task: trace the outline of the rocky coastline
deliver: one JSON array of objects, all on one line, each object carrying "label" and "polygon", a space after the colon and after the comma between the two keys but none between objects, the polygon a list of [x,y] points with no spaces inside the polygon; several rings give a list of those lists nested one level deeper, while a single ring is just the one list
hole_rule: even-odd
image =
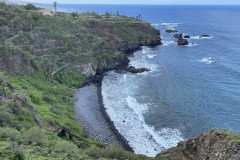
[{"label": "rocky coastline", "polygon": [[[105,73],[111,70],[116,70],[129,72],[134,73],[139,73],[148,72],[151,70],[147,68],[137,68],[128,65],[130,61],[127,57],[135,52],[134,51],[141,49],[142,46],[154,46],[161,45],[161,39],[155,39],[157,40],[152,40],[146,41],[143,43],[138,42],[130,47],[128,45],[122,48],[125,48],[124,54],[125,54],[123,59],[113,59],[112,61],[108,61],[106,64],[102,64],[98,66],[96,74],[93,76],[88,77],[84,83],[84,85],[80,88],[79,89],[93,85],[97,87],[97,95],[98,103],[99,107],[97,112],[104,118],[104,120],[109,128],[108,132],[112,132],[107,134],[107,135],[111,135],[113,134],[117,141],[125,150],[133,152],[132,148],[128,143],[124,136],[121,135],[121,134],[116,128],[113,122],[108,115],[104,107],[101,91],[101,83],[103,79]],[[93,138],[94,140],[94,136],[90,134],[97,134],[95,133],[88,132],[95,129],[88,126],[89,127],[84,127],[84,124],[80,124],[83,125],[86,138]],[[104,135],[100,135],[100,142],[104,144],[109,144],[109,140],[104,140]],[[75,114],[78,120],[79,119],[80,119],[77,109],[78,107],[75,103]],[[77,93],[75,93],[75,102],[78,97]],[[89,120],[87,120],[86,119],[79,123],[84,123]],[[156,34],[160,35],[160,32],[156,30]],[[95,139],[98,140],[99,142],[99,139]]]}]

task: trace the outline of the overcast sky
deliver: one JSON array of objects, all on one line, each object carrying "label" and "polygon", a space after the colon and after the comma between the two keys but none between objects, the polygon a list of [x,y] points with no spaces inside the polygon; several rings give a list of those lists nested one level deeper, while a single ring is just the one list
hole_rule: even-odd
[{"label": "overcast sky", "polygon": [[[60,3],[69,4],[203,4],[228,5],[240,5],[240,0],[56,0],[60,5]],[[44,3],[51,3],[55,0],[24,0],[26,1]]]}]

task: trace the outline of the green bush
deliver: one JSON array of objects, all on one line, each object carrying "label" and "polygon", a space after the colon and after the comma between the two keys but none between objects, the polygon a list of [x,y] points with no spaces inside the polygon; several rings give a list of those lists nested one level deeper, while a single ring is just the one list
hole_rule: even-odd
[{"label": "green bush", "polygon": [[51,117],[49,117],[47,120],[47,121],[50,125],[55,127],[56,128],[61,125],[59,123],[55,118]]},{"label": "green bush", "polygon": [[23,133],[23,136],[26,141],[26,142],[30,143],[34,143],[39,144],[37,145],[43,144],[45,138],[45,134],[42,130],[37,127],[32,127],[34,128],[31,128]]},{"label": "green bush", "polygon": [[21,135],[19,131],[13,128],[0,128],[0,140],[1,140],[3,141],[8,139],[12,141],[16,141],[19,140]]},{"label": "green bush", "polygon": [[88,148],[85,150],[85,152],[88,156],[96,158],[100,158],[103,157],[103,150],[101,148],[94,146],[92,146]]},{"label": "green bush", "polygon": [[49,103],[52,104],[56,103],[56,100],[52,99],[54,98],[50,96],[52,95],[44,95],[42,98],[44,101]]},{"label": "green bush", "polygon": [[40,98],[34,95],[30,95],[30,98],[32,102],[36,104],[40,104],[40,100],[41,102]]},{"label": "green bush", "polygon": [[80,154],[81,152],[79,148],[75,145],[70,142],[66,141],[56,141],[53,151],[57,153],[63,153],[67,154],[65,153],[72,154]]},{"label": "green bush", "polygon": [[128,157],[128,155],[126,155],[126,151],[124,151],[122,147],[121,147],[117,144],[111,144],[113,145],[108,145],[104,150],[103,156],[108,158],[119,159],[127,159]]},{"label": "green bush", "polygon": [[30,10],[36,10],[38,8],[36,7],[35,6],[31,4],[27,4],[25,7],[25,9]]},{"label": "green bush", "polygon": [[5,110],[0,110],[0,126],[2,127],[6,126],[10,123],[11,123],[14,117],[15,116],[11,113]]},{"label": "green bush", "polygon": [[86,78],[85,76],[78,72],[74,72],[70,73],[64,77],[61,81],[61,83],[62,83],[70,87],[75,87],[73,88],[81,87],[83,84]]},{"label": "green bush", "polygon": [[50,111],[57,115],[62,115],[63,114],[62,109],[61,111],[58,107],[54,106],[55,107],[51,107]]},{"label": "green bush", "polygon": [[4,17],[0,17],[0,27],[7,25],[7,21],[8,22],[6,18]]}]

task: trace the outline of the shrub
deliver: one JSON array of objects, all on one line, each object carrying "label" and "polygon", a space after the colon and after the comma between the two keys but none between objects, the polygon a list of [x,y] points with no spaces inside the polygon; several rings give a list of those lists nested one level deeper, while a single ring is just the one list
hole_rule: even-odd
[{"label": "shrub", "polygon": [[34,128],[31,128],[25,132],[24,131],[23,138],[29,143],[43,144],[45,137],[45,135],[43,131],[37,127],[32,127]]},{"label": "shrub", "polygon": [[78,14],[74,12],[70,14],[72,15],[70,16],[77,17],[78,15]]},{"label": "shrub", "polygon": [[8,112],[9,111],[4,110],[0,110],[0,126],[5,127],[3,126],[7,126],[7,124],[11,122],[13,120],[14,116],[13,114]]},{"label": "shrub", "polygon": [[70,87],[75,87],[73,88],[80,87],[83,85],[83,84],[86,78],[85,76],[78,72],[74,72],[70,73],[64,77],[61,81],[62,83]]},{"label": "shrub", "polygon": [[36,7],[35,6],[31,4],[27,4],[25,7],[25,9],[30,10],[36,10],[38,8]]},{"label": "shrub", "polygon": [[80,149],[75,145],[70,142],[66,141],[56,141],[53,151],[58,153],[62,153],[75,154],[80,153]]},{"label": "shrub", "polygon": [[0,27],[3,26],[7,25],[7,21],[8,22],[6,18],[4,17],[0,17]]},{"label": "shrub", "polygon": [[103,157],[103,150],[102,149],[95,146],[90,146],[92,147],[87,148],[85,151],[86,154],[91,157],[99,158]]},{"label": "shrub", "polygon": [[61,111],[58,107],[54,106],[55,107],[51,107],[50,111],[57,115],[62,115],[62,113],[63,115],[62,110]]},{"label": "shrub", "polygon": [[104,150],[103,156],[108,158],[119,159],[127,159],[126,153],[123,152],[125,152],[122,147],[121,147],[117,144],[116,143],[114,144],[108,145]]},{"label": "shrub", "polygon": [[54,127],[59,126],[59,122],[55,119],[53,117],[49,117],[47,120],[47,122],[52,126],[56,126]]},{"label": "shrub", "polygon": [[44,95],[42,98],[44,101],[49,103],[52,104],[56,103],[56,99],[55,101],[53,98],[52,99],[50,95]]},{"label": "shrub", "polygon": [[40,98],[34,95],[30,95],[30,98],[32,102],[36,104],[40,104]]},{"label": "shrub", "polygon": [[4,141],[4,140],[8,139],[12,141],[16,141],[16,140],[20,139],[20,135],[19,131],[15,130],[17,129],[9,128],[0,128],[0,139]]}]

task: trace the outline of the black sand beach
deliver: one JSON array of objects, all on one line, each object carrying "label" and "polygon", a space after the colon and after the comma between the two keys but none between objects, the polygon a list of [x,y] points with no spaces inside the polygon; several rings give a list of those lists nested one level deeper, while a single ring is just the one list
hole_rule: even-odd
[{"label": "black sand beach", "polygon": [[123,148],[129,151],[132,151],[132,149],[128,144],[126,140],[116,129],[106,113],[102,102],[101,93],[101,86],[98,84],[94,85],[91,85],[80,88],[75,91],[74,104],[74,108],[75,114],[80,124],[83,126],[84,132],[85,137],[89,138],[94,139],[105,145],[109,144],[113,144],[114,142],[118,142]]}]

